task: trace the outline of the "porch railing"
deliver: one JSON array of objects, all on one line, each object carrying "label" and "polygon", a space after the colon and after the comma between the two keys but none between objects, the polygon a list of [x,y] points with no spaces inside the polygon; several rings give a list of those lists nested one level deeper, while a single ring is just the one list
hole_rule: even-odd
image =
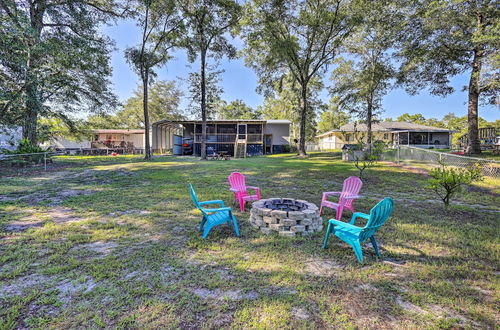
[{"label": "porch railing", "polygon": [[[206,142],[209,143],[233,143],[235,142],[238,135],[236,134],[219,134],[209,133],[206,137]],[[248,134],[244,135],[246,136],[247,143],[258,143],[262,142],[262,134]],[[196,134],[195,137],[195,143],[200,143],[202,140],[202,134]]]}]

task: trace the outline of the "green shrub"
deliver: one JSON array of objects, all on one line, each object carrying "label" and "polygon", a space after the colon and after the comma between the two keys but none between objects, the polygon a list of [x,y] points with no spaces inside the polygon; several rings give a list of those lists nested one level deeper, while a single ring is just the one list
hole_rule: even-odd
[{"label": "green shrub", "polygon": [[376,141],[373,145],[371,149],[365,148],[363,142],[358,142],[358,149],[363,151],[360,156],[355,150],[349,150],[348,152],[354,159],[354,166],[358,169],[359,173],[359,178],[362,179],[363,177],[364,170],[371,167],[375,165],[376,162],[380,160],[383,152],[386,147],[385,143],[381,141]]},{"label": "green shrub", "polygon": [[[29,139],[23,138],[20,143],[16,150],[11,151],[11,150],[4,149],[3,151],[5,154],[16,155],[21,155],[18,157],[12,157],[9,161],[11,166],[22,167],[26,166],[30,164],[38,164],[44,162],[44,153],[49,152],[50,148],[45,149],[39,146],[33,144]],[[32,154],[30,155],[23,155],[25,154]]]},{"label": "green shrub", "polygon": [[428,181],[428,188],[436,192],[443,202],[446,208],[449,206],[450,199],[462,190],[463,185],[470,184],[474,182],[482,181],[484,178],[481,172],[481,167],[477,164],[473,165],[467,168],[457,168],[448,166],[442,162],[440,167],[432,169],[428,174],[432,177]]}]

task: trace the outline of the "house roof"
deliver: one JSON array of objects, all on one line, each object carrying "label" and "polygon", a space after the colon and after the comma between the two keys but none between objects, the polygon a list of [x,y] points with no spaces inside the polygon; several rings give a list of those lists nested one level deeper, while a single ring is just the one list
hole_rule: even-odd
[{"label": "house roof", "polygon": [[93,133],[100,134],[110,133],[111,134],[144,134],[145,130],[143,129],[95,129],[94,128]]},{"label": "house roof", "polygon": [[[219,120],[207,120],[207,123],[243,123],[258,123],[279,124],[291,124],[291,120],[269,120],[249,119],[223,119]],[[202,123],[202,120],[162,120],[152,124],[155,125],[167,123],[178,124],[183,124]]]},{"label": "house roof", "polygon": [[[453,131],[448,129],[429,126],[412,123],[405,122],[391,121],[382,121],[384,122],[372,123],[372,132],[390,132],[394,133],[401,132],[445,132],[452,133]],[[357,123],[356,125],[353,123],[349,123],[342,126],[341,125],[340,129],[333,130],[316,136],[319,137],[326,136],[334,132],[354,132],[355,130],[359,132],[367,132],[367,125],[363,123]]]}]

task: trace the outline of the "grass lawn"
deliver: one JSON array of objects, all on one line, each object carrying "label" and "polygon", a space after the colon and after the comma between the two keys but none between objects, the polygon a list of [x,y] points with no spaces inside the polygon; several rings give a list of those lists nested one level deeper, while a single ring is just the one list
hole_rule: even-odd
[{"label": "grass lawn", "polygon": [[[0,328],[91,328],[106,327],[129,328],[365,328],[498,328],[500,321],[500,182],[490,180],[469,188],[469,193],[459,197],[446,212],[431,191],[425,190],[426,176],[423,170],[381,164],[367,171],[361,199],[355,202],[356,211],[366,212],[383,197],[390,196],[396,201],[393,215],[377,234],[383,258],[377,259],[371,246],[364,244],[365,266],[358,264],[351,248],[332,236],[327,249],[321,249],[324,232],[308,237],[286,238],[262,234],[248,224],[249,213],[242,214],[233,206],[242,232],[239,239],[228,226],[218,226],[204,241],[197,231],[200,215],[189,198],[188,182],[193,184],[201,200],[222,199],[231,206],[232,195],[228,189],[227,177],[232,170],[245,173],[249,185],[260,186],[263,197],[290,197],[303,199],[319,204],[322,191],[339,191],[345,177],[357,174],[352,164],[342,162],[338,153],[316,153],[305,159],[284,155],[225,161],[202,161],[192,158],[159,157],[148,163],[137,157],[63,157],[55,160],[56,169],[47,172],[31,170],[4,171],[0,179]],[[325,221],[334,213],[327,211]],[[351,214],[345,210],[344,221]]]}]

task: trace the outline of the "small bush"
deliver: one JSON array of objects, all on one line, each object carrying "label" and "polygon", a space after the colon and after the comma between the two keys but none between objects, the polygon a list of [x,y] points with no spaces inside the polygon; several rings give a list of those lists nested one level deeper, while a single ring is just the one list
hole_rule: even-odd
[{"label": "small bush", "polygon": [[362,142],[358,143],[359,150],[363,150],[360,156],[355,152],[357,151],[349,150],[348,152],[354,159],[354,166],[358,169],[359,173],[359,178],[362,179],[363,177],[364,170],[371,167],[375,165],[376,162],[380,160],[382,155],[383,151],[386,147],[385,143],[381,141],[376,141],[373,145],[371,149],[366,148]]},{"label": "small bush", "polygon": [[457,168],[448,166],[442,162],[440,167],[432,169],[428,174],[432,177],[428,181],[428,188],[436,192],[436,193],[442,200],[446,208],[449,207],[450,199],[462,190],[463,185],[470,184],[474,182],[482,181],[484,178],[481,172],[480,165],[476,164],[467,168]]},{"label": "small bush", "polygon": [[[17,149],[13,151],[9,150],[3,150],[5,154],[16,155],[21,155],[18,157],[14,157],[9,160],[11,166],[22,167],[26,166],[30,164],[41,164],[44,160],[44,153],[50,151],[50,148],[46,149],[36,145],[32,144],[33,143],[24,137],[20,142],[20,143]],[[25,154],[31,154],[29,155],[23,155]]]},{"label": "small bush", "polygon": [[282,148],[282,152],[285,153],[290,153],[292,149],[290,145],[283,145]]}]

